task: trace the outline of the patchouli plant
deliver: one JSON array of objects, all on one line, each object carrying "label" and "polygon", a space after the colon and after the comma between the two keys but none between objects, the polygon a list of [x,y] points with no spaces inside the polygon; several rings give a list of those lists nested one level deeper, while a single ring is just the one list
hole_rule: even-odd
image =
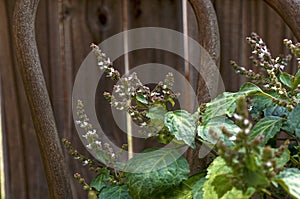
[{"label": "patchouli plant", "polygon": [[[74,150],[68,141],[64,141],[69,153],[98,174],[91,182],[87,183],[78,173],[74,176],[84,188],[89,191],[89,198],[119,198],[142,198],[215,199],[222,198],[226,199],[247,198],[300,198],[300,96],[300,44],[294,44],[288,40],[284,40],[285,45],[290,49],[298,64],[298,70],[294,75],[284,72],[285,68],[289,66],[291,55],[272,57],[268,48],[261,38],[253,33],[247,40],[252,49],[252,69],[247,69],[232,62],[233,68],[239,73],[247,77],[250,81],[241,86],[239,92],[225,92],[209,102],[200,106],[197,112],[191,113],[184,110],[174,110],[179,95],[171,91],[174,81],[173,74],[167,74],[165,79],[160,82],[153,88],[143,85],[135,73],[123,76],[114,68],[110,60],[96,45],[92,45],[100,69],[104,71],[107,77],[116,82],[113,93],[104,92],[104,95],[113,108],[128,112],[132,118],[140,127],[140,132],[149,137],[155,137],[161,144],[173,146],[172,147],[148,149],[132,158],[125,163],[120,162],[119,158],[122,150],[126,150],[126,145],[119,151],[114,151],[108,143],[104,143],[90,123],[84,111],[84,104],[78,100],[78,119],[77,124],[87,132],[83,136],[88,142],[87,148],[97,154],[97,158],[101,163],[94,160],[87,159]],[[191,176],[188,161],[179,153],[181,148],[190,147],[196,150],[196,142],[211,147],[216,156],[207,169]]]}]

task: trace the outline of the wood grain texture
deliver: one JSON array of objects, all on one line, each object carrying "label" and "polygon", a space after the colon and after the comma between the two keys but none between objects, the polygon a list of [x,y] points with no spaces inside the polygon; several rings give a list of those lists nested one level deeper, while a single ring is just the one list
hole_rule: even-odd
[{"label": "wood grain texture", "polygon": [[[73,82],[77,71],[83,60],[90,51],[90,43],[99,43],[109,37],[122,31],[122,6],[120,0],[45,0],[40,2],[37,14],[36,27],[36,38],[42,66],[46,83],[49,93],[60,138],[68,138],[81,153],[89,155],[80,140],[74,127],[71,111],[71,95]],[[24,88],[15,58],[15,53],[12,40],[12,17],[15,0],[2,0],[0,4],[0,63],[2,94],[3,124],[5,148],[6,186],[7,198],[50,198],[36,137],[31,118],[28,103],[25,96]],[[282,45],[282,39],[287,38],[295,40],[292,32],[276,12],[261,0],[213,0],[213,6],[216,10],[221,42],[220,69],[227,90],[234,91],[246,80],[233,72],[229,60],[235,60],[238,64],[249,67],[248,57],[251,53],[244,38],[253,32],[257,32],[266,41],[274,55],[289,51]],[[160,26],[182,31],[182,17],[181,0],[128,0],[129,18],[129,28],[148,26]],[[96,101],[99,121],[111,139],[117,143],[123,143],[126,137],[113,123],[110,106],[103,98],[101,93],[106,89],[112,89],[112,84],[103,78],[99,83]],[[150,49],[143,51],[136,51],[129,54],[131,68],[144,63],[154,62],[166,64],[176,68],[179,72],[184,73],[184,60],[171,54]],[[78,172],[85,176],[88,183],[95,174],[91,173],[79,163],[63,152],[69,169],[69,178],[73,173]],[[193,7],[189,3],[189,36],[199,41],[199,29]],[[72,177],[71,182],[73,198],[86,198],[87,194]],[[123,72],[123,56],[114,63]],[[137,151],[141,150],[148,146],[144,141],[138,141]],[[195,88],[197,84],[197,73],[191,80]],[[295,72],[296,64],[286,71]]]},{"label": "wood grain texture", "polygon": [[37,8],[39,1],[21,0],[17,0],[14,11],[13,24],[14,43],[16,46],[17,61],[20,68],[22,78],[33,121],[34,126],[40,149],[48,185],[50,195],[52,199],[72,198],[70,186],[66,168],[59,139],[52,109],[41,66],[35,39],[35,28],[34,24],[36,15]]},{"label": "wood grain texture", "polygon": [[265,2],[269,4],[283,19],[289,26],[293,32],[299,42],[300,40],[300,1],[296,0],[265,0]]},{"label": "wood grain texture", "polygon": [[[253,32],[258,33],[267,44],[269,47],[273,56],[276,56],[283,53],[290,53],[283,44],[283,39],[286,38],[291,39],[295,42],[295,38],[289,28],[277,13],[263,1],[257,0],[214,0],[214,6],[216,11],[220,30],[221,50],[221,61],[220,70],[226,90],[231,91],[235,91],[246,81],[243,77],[235,73],[230,64],[230,59],[235,61],[240,65],[250,69],[251,65],[248,57],[250,56],[250,48],[245,39],[248,36]],[[293,59],[291,66],[285,70],[289,72],[294,72],[297,68],[296,62]]]}]

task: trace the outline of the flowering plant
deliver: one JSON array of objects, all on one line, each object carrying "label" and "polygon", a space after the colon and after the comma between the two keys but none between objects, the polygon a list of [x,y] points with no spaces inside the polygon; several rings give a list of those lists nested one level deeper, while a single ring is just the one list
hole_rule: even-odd
[{"label": "flowering plant", "polygon": [[[278,198],[300,198],[300,106],[300,43],[294,45],[289,39],[283,41],[298,61],[298,72],[293,75],[283,72],[292,56],[280,56],[273,58],[268,48],[259,36],[253,33],[247,40],[253,50],[251,58],[255,71],[241,67],[232,61],[233,68],[239,73],[247,77],[249,81],[242,86],[238,92],[224,92],[216,98],[205,104],[201,104],[196,113],[190,113],[184,110],[174,110],[178,94],[171,92],[174,81],[172,74],[168,74],[163,82],[159,83],[152,89],[142,84],[135,73],[122,77],[118,71],[113,67],[111,61],[96,45],[92,45],[100,67],[111,80],[119,82],[114,86],[114,94],[105,92],[104,96],[114,108],[127,112],[140,127],[140,131],[149,137],[156,137],[159,142],[166,145],[173,143],[173,148],[149,149],[133,157],[124,164],[119,161],[120,154],[128,147],[123,146],[121,151],[114,151],[108,143],[103,143],[90,123],[84,111],[84,104],[78,100],[78,115],[79,119],[76,123],[87,132],[83,136],[88,142],[87,148],[95,152],[101,163],[86,158],[73,149],[70,143],[64,139],[65,144],[71,155],[96,172],[97,176],[88,184],[79,174],[75,174],[75,178],[89,191],[89,198],[202,198],[206,199],[223,198],[250,198],[254,196]],[[196,149],[199,144],[208,146],[216,157],[205,170],[191,176],[188,162],[176,149],[186,146]],[[284,136],[283,141],[278,138]]]}]

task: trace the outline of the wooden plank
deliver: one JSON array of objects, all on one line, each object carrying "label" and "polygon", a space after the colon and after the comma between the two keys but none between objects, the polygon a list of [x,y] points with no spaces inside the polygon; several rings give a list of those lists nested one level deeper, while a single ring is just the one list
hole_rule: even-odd
[{"label": "wooden plank", "polygon": [[4,164],[9,168],[7,171],[8,175],[6,176],[7,184],[7,196],[13,198],[27,198],[34,197],[41,192],[47,199],[47,187],[45,184],[45,179],[35,135],[32,125],[31,117],[28,117],[29,113],[28,106],[23,89],[23,85],[19,75],[19,71],[15,63],[14,50],[12,47],[11,28],[12,11],[14,6],[14,1],[7,1],[4,6],[1,6],[2,9],[7,9],[0,13],[4,15],[1,19],[7,20],[1,27],[7,27],[1,30],[6,31],[1,39],[3,39],[3,48],[1,52],[4,57],[1,61],[3,62],[1,76],[3,73],[3,88],[4,114],[5,126],[4,130],[6,139],[5,147],[7,147],[7,162]]},{"label": "wooden plank", "polygon": [[[128,29],[138,28],[143,27],[159,27],[166,28],[182,32],[182,12],[181,1],[161,0],[132,0],[128,2]],[[181,58],[169,52],[164,51],[155,49],[141,49],[129,53],[129,62],[130,68],[134,68],[143,64],[152,63],[157,63],[169,66],[175,69],[184,75],[184,60]],[[135,138],[133,139],[134,151],[139,152],[146,148],[157,145],[152,140],[148,140]],[[151,74],[160,73],[160,71],[152,71],[154,72]]]},{"label": "wooden plank", "polygon": [[[17,83],[14,72],[13,63],[13,59],[11,54],[12,50],[10,45],[9,18],[7,10],[7,3],[4,1],[0,1],[0,27],[1,25],[0,34],[0,57],[2,94],[3,99],[2,104],[3,115],[4,126],[3,124],[4,146],[6,154],[4,154],[6,162],[5,161],[6,174],[5,172],[6,182],[6,197],[19,198],[26,198],[27,192],[25,175],[24,170],[25,165],[23,155],[20,156],[20,151],[22,151],[23,144],[21,134],[20,136],[21,129],[20,125],[21,123],[19,115],[19,111],[17,107],[18,103],[18,99],[17,95],[15,88]],[[19,186],[12,186],[16,181],[17,178],[20,183]]]},{"label": "wooden plank", "polygon": [[[248,44],[246,44],[245,37],[250,35],[252,31],[258,33],[266,42],[274,56],[275,56],[284,52],[288,52],[285,48],[282,42],[283,38],[289,38],[295,40],[286,24],[283,21],[277,13],[276,13],[262,1],[256,0],[247,1],[239,0],[215,0],[214,3],[219,23],[221,43],[221,72],[225,86],[227,91],[236,91],[245,80],[244,78],[239,75],[235,74],[229,63],[230,60],[235,60],[238,64],[248,68],[251,64],[249,60],[250,52],[251,52]],[[287,71],[295,71],[297,67],[295,61],[294,61],[291,68],[287,69]]]},{"label": "wooden plank", "polygon": [[[121,1],[101,0],[88,0],[86,1],[78,0],[72,1],[63,1],[63,13],[59,21],[63,30],[60,34],[60,59],[59,64],[51,69],[60,75],[52,75],[52,91],[55,113],[58,119],[58,124],[62,137],[65,137],[73,143],[77,150],[88,156],[90,156],[80,140],[74,127],[72,116],[71,101],[72,88],[76,73],[82,62],[89,52],[91,43],[100,43],[109,37],[117,33],[121,32],[122,28],[121,21],[122,23],[121,15],[115,13],[121,13]],[[112,82],[103,77],[99,83],[96,96],[96,107],[99,120],[102,128],[115,143],[123,143],[127,140],[122,139],[113,120],[109,103],[103,98],[102,93],[106,90],[112,90]],[[75,160],[68,158],[70,173],[80,172],[86,179],[88,183],[95,174],[91,173]],[[74,198],[86,198],[86,192],[82,191],[82,187],[74,180],[72,180],[73,192]],[[120,61],[114,63],[118,66]]]}]

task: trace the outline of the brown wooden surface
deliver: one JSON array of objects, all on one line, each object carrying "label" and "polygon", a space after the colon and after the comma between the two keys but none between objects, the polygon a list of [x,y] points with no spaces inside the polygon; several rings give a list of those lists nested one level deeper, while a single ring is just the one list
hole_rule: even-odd
[{"label": "brown wooden surface", "polygon": [[48,188],[51,198],[56,199],[72,199],[71,188],[67,171],[66,162],[63,155],[62,148],[58,134],[53,112],[45,80],[42,69],[35,37],[35,21],[39,0],[17,0],[14,9],[12,25],[13,23],[13,42],[17,59],[17,63],[24,85],[26,97],[29,103],[30,112],[32,116],[33,124],[39,147],[41,154],[44,169],[47,181]]},{"label": "brown wooden surface", "polygon": [[[73,82],[77,71],[81,63],[90,50],[89,46],[91,42],[99,43],[112,35],[122,31],[122,6],[120,0],[41,0],[38,10],[38,15],[36,23],[36,34],[43,70],[53,106],[58,129],[61,138],[65,137],[75,144],[79,151],[87,155],[87,153],[80,141],[74,128],[71,110],[71,94]],[[15,61],[15,54],[12,46],[11,19],[15,0],[0,0],[0,64],[3,105],[5,157],[7,198],[49,198],[47,186],[36,138],[30,117],[28,106],[24,93],[24,88]],[[232,71],[229,61],[233,60],[242,65],[248,65],[249,50],[244,38],[252,32],[256,32],[263,37],[275,55],[286,51],[281,43],[284,38],[294,39],[290,30],[273,10],[260,0],[213,0],[218,19],[221,41],[221,71],[227,90],[237,90],[239,86],[244,80]],[[148,26],[160,26],[182,31],[181,8],[180,0],[130,0],[128,5],[129,11],[129,28]],[[159,51],[145,51],[142,58],[133,58],[132,55],[141,55],[139,51],[131,54],[132,67],[147,62],[167,63],[182,71],[183,62],[167,54],[161,55]],[[65,154],[71,177],[74,172],[80,172],[89,181],[93,175],[74,160]],[[86,194],[75,180],[71,180],[74,198],[86,198]],[[194,27],[196,22],[192,21],[189,29],[192,37],[197,38],[198,31]],[[102,122],[106,124],[106,129],[116,129],[110,121],[108,116]],[[109,107],[101,104],[102,112],[109,112]],[[114,138],[120,142],[124,141],[124,137]],[[195,19],[194,15],[190,12],[189,19]],[[122,66],[122,58],[116,64]],[[287,70],[295,71],[295,67]],[[62,10],[60,14],[58,8]]]}]

